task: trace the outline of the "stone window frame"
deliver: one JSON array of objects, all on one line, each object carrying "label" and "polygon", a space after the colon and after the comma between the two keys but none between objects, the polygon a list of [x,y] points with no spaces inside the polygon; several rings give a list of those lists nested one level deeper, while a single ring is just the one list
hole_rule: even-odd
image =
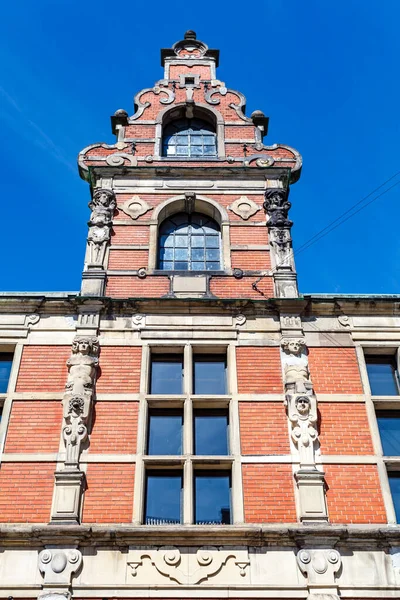
[{"label": "stone window frame", "polygon": [[202,156],[197,158],[189,157],[179,157],[175,158],[162,156],[162,144],[164,127],[172,121],[187,116],[188,103],[176,103],[173,107],[168,107],[159,112],[155,120],[155,143],[153,156],[154,160],[165,161],[191,162],[218,161],[225,158],[225,123],[223,117],[220,112],[213,107],[202,103],[193,103],[190,110],[193,112],[193,118],[198,118],[210,122],[215,129],[216,136],[217,156],[210,157]]},{"label": "stone window frame", "polygon": [[[202,469],[231,472],[231,524],[242,524],[244,520],[239,423],[239,404],[233,397],[237,392],[236,355],[235,344],[223,343],[217,340],[212,342],[202,343],[197,341],[172,344],[152,342],[143,346],[142,357],[141,390],[139,408],[134,499],[134,513],[133,522],[138,525],[144,523],[146,474],[150,469],[157,470],[164,468],[181,470],[183,479],[182,525],[194,525],[194,471]],[[148,416],[150,408],[183,408],[183,446],[182,455],[177,457],[147,455]],[[211,408],[228,409],[229,421],[229,454],[223,457],[194,455],[193,411],[196,408]],[[192,395],[193,367],[193,357],[195,353],[225,354],[227,361],[227,395]],[[183,355],[183,393],[176,395],[152,395],[148,393],[150,378],[151,357],[153,353]]]},{"label": "stone window frame", "polygon": [[383,450],[376,412],[377,409],[394,410],[400,410],[400,395],[384,396],[372,395],[367,368],[366,355],[396,356],[398,368],[400,368],[400,346],[391,342],[362,342],[356,346],[356,350],[367,412],[375,457],[388,524],[393,525],[398,523],[396,515],[389,482],[389,472],[400,472],[400,456],[392,457],[385,456]]},{"label": "stone window frame", "polygon": [[[150,224],[149,239],[149,272],[157,270],[159,228],[162,222],[167,218],[181,212],[197,212],[213,218],[218,224],[220,228],[221,240],[220,252],[221,260],[220,271],[231,272],[231,266],[230,229],[229,217],[225,208],[215,201],[203,195],[193,194],[194,198],[189,211],[189,206],[188,193],[183,193],[172,197],[159,204],[154,210]],[[194,271],[190,274],[202,274],[207,273],[206,271]],[[172,271],[173,273],[182,274],[182,271]],[[162,275],[169,271],[159,271]],[[190,182],[188,182],[188,189],[190,189]]]}]

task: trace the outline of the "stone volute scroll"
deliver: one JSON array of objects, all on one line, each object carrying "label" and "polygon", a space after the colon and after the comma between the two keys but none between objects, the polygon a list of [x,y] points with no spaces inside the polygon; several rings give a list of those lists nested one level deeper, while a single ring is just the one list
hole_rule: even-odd
[{"label": "stone volute scroll", "polygon": [[310,375],[308,364],[308,351],[303,338],[283,337],[281,341],[285,388],[285,404],[289,421],[291,426],[291,437],[298,454],[299,467],[295,475],[298,486],[301,511],[301,519],[307,521],[327,521],[327,516],[324,485],[324,474],[317,469],[315,452],[318,444],[317,411],[317,401]]},{"label": "stone volute scroll", "polygon": [[292,245],[291,230],[293,222],[287,217],[292,204],[288,201],[289,189],[279,188],[266,189],[263,206],[268,216],[267,225],[269,234],[271,250],[271,257],[273,264],[275,285],[277,297],[298,297],[296,274],[294,268]]},{"label": "stone volute scroll", "polygon": [[88,438],[88,426],[91,415],[94,398],[96,376],[99,362],[98,358],[99,346],[97,337],[80,335],[73,340],[70,356],[67,361],[68,375],[63,401],[63,420],[62,435],[65,447],[65,459],[64,466],[56,471],[55,475],[56,481],[55,497],[52,521],[79,522],[80,505],[85,479],[79,463],[82,450]]},{"label": "stone volute scroll", "polygon": [[297,555],[297,563],[300,570],[306,578],[310,593],[307,600],[339,600],[336,578],[341,573],[342,563],[340,553],[335,549],[324,548],[310,549],[300,549]]}]

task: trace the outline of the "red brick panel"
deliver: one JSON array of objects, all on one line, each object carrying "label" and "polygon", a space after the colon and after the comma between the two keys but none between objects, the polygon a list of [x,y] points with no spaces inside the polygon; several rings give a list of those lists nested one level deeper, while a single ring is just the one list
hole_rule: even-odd
[{"label": "red brick panel", "polygon": [[243,270],[266,270],[271,268],[270,253],[265,250],[249,250],[245,251],[243,250],[238,251],[232,250],[231,255],[232,268],[239,268]]},{"label": "red brick panel", "polygon": [[383,502],[380,484],[376,465],[324,465],[325,477],[328,488],[327,495],[329,518],[332,523],[386,523],[387,519]]},{"label": "red brick panel", "polygon": [[133,509],[133,498],[135,465],[131,464],[115,464],[89,464],[87,472],[87,488],[84,499],[83,516],[83,522],[88,523],[128,523],[132,522]]},{"label": "red brick panel", "polygon": [[[245,138],[254,140],[255,132],[255,128],[253,124],[239,126],[238,125],[232,126],[227,125],[225,128],[225,139],[238,139]],[[242,152],[243,154],[243,147]]]},{"label": "red brick panel", "polygon": [[290,451],[287,418],[283,404],[278,402],[239,402],[240,426],[241,450],[242,455],[265,455],[288,454]]},{"label": "red brick panel", "polygon": [[238,389],[239,393],[253,393],[257,394],[278,393],[283,393],[283,387],[280,356],[279,348],[271,347],[251,347],[238,347],[236,353],[238,384]]},{"label": "red brick panel", "polygon": [[54,482],[55,463],[14,463],[2,462],[0,472],[0,522],[17,523],[48,523],[50,519]]},{"label": "red brick panel", "polygon": [[142,351],[141,347],[120,347],[107,346],[101,348],[99,374],[96,385],[96,389],[98,393],[139,393],[140,377],[141,357]]},{"label": "red brick panel", "polygon": [[11,453],[50,452],[58,452],[61,431],[62,415],[62,407],[61,402],[31,401],[13,401],[6,441],[5,452]]},{"label": "red brick panel", "polygon": [[111,249],[109,254],[108,269],[113,270],[134,270],[148,267],[148,250],[113,250]]},{"label": "red brick panel", "polygon": [[22,358],[17,381],[16,392],[62,392],[65,386],[67,377],[67,371],[66,362],[71,352],[71,346],[25,346],[23,351]]},{"label": "red brick panel", "polygon": [[170,284],[168,277],[148,277],[144,279],[141,279],[135,276],[109,276],[107,285],[106,294],[108,296],[118,298],[150,298],[161,297],[165,295],[169,292]]},{"label": "red brick panel", "polygon": [[370,430],[365,405],[360,403],[331,403],[319,402],[319,408],[320,416],[319,421],[321,452],[324,454],[352,454],[357,455],[370,454],[374,454],[372,443]]},{"label": "red brick panel", "polygon": [[230,241],[232,245],[240,245],[257,244],[268,245],[268,231],[266,226],[259,226],[255,227],[245,226],[231,226],[230,229]]},{"label": "red brick panel", "polygon": [[280,523],[297,522],[294,495],[294,487],[292,470],[290,465],[266,464],[245,464],[242,466],[245,518],[246,523]]},{"label": "red brick panel", "polygon": [[97,402],[94,411],[94,418],[92,430],[90,438],[90,452],[95,453],[125,453],[129,454],[136,453],[138,411],[138,402],[114,402]]},{"label": "red brick panel", "polygon": [[[141,245],[149,243],[149,226],[137,226],[113,225],[113,232],[111,238],[111,245],[126,245],[130,244],[135,245]],[[125,213],[121,213],[127,218],[128,218]]]},{"label": "red brick panel", "polygon": [[316,393],[332,393],[355,394],[362,394],[363,392],[355,349],[353,348],[339,348],[323,347],[321,348],[310,348],[309,357],[309,363],[311,376]]},{"label": "red brick panel", "polygon": [[210,290],[213,295],[220,298],[246,298],[262,300],[262,299],[274,297],[274,286],[272,277],[264,277],[261,281],[257,283],[257,287],[263,293],[258,292],[252,288],[252,284],[257,281],[257,277],[244,277],[241,279],[236,279],[233,277],[220,277],[216,276],[211,278],[210,285]]}]

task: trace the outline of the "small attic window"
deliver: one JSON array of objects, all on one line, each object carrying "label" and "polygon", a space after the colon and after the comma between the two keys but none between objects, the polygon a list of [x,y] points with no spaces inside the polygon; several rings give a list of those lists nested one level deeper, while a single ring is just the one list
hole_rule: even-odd
[{"label": "small attic window", "polygon": [[185,84],[188,85],[195,85],[195,78],[191,76],[187,76],[186,78],[185,76]]},{"label": "small attic window", "polygon": [[164,129],[163,142],[163,156],[172,157],[217,157],[216,134],[212,125],[200,119],[179,119],[168,124]]}]

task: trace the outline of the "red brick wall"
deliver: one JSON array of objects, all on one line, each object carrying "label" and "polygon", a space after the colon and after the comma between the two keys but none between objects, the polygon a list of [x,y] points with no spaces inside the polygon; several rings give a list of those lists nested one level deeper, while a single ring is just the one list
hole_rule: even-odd
[{"label": "red brick wall", "polygon": [[62,406],[60,401],[55,402],[37,401],[14,401],[13,401],[9,424],[7,432],[5,452],[11,453],[48,452],[58,452],[61,431],[62,415]]},{"label": "red brick wall", "polygon": [[87,472],[87,488],[84,498],[83,516],[82,521],[86,523],[131,523],[133,514],[133,498],[135,465],[131,464],[89,464]]},{"label": "red brick wall", "polygon": [[258,289],[261,290],[264,296],[252,288],[252,284],[257,281],[257,277],[244,277],[241,279],[236,279],[233,277],[220,277],[216,276],[211,278],[210,283],[210,292],[217,297],[228,298],[248,298],[261,300],[265,297],[269,298],[274,296],[274,292],[273,277],[265,277],[259,282],[257,284]]},{"label": "red brick wall", "polygon": [[266,523],[271,522],[278,523],[297,522],[295,505],[293,475],[290,465],[272,464],[244,464],[242,468],[243,480],[245,519],[245,523]]},{"label": "red brick wall", "polygon": [[113,270],[135,270],[141,268],[148,268],[148,250],[113,250],[111,249],[109,254],[108,269]]},{"label": "red brick wall", "polygon": [[[149,240],[149,226],[136,226],[114,225],[111,238],[111,245],[126,245],[130,244],[137,245],[148,244]],[[120,213],[127,218],[130,218],[124,213]]]},{"label": "red brick wall", "polygon": [[98,393],[139,393],[140,379],[141,357],[142,351],[141,347],[106,346],[101,348],[100,359],[100,366],[99,375],[97,380],[96,389]]},{"label": "red brick wall", "polygon": [[49,523],[51,507],[54,483],[54,474],[56,467],[56,463],[14,463],[2,462],[0,470],[0,522],[24,523],[28,522],[37,523]]},{"label": "red brick wall", "polygon": [[356,353],[354,348],[338,348],[322,347],[322,348],[309,348],[309,364],[311,376],[316,393],[327,393],[362,394],[363,392],[357,360]]},{"label": "red brick wall", "polygon": [[236,245],[259,244],[268,245],[268,231],[266,226],[231,226],[230,229],[230,241],[232,245]]},{"label": "red brick wall", "polygon": [[65,386],[67,377],[67,371],[66,362],[71,352],[71,346],[24,346],[17,382],[16,392],[62,392]]},{"label": "red brick wall", "polygon": [[241,454],[248,455],[286,454],[290,453],[289,437],[286,412],[282,402],[239,402],[240,426]]},{"label": "red brick wall", "polygon": [[331,403],[319,402],[319,423],[321,451],[324,454],[353,454],[357,455],[370,454],[374,453],[365,405],[360,403]]},{"label": "red brick wall", "polygon": [[94,417],[92,430],[90,438],[90,452],[95,453],[116,453],[131,454],[136,453],[138,409],[138,402],[105,402],[97,402],[94,408]]},{"label": "red brick wall", "polygon": [[332,523],[386,523],[387,520],[383,502],[377,469],[376,465],[330,465],[324,465],[325,477],[328,488],[327,499],[329,518]]},{"label": "red brick wall", "polygon": [[145,298],[158,297],[166,295],[169,291],[170,285],[169,278],[160,276],[158,277],[148,277],[144,279],[141,279],[135,276],[109,276],[107,284],[106,293],[109,297],[124,298],[134,297]]},{"label": "red brick wall", "polygon": [[236,353],[238,384],[238,393],[257,393],[261,394],[274,393],[283,393],[283,386],[281,369],[280,352],[279,348],[269,347],[246,347],[237,347]]},{"label": "red brick wall", "polygon": [[244,270],[266,270],[271,268],[270,253],[265,250],[242,250],[238,251],[232,250],[231,255],[232,268],[240,268]]}]

